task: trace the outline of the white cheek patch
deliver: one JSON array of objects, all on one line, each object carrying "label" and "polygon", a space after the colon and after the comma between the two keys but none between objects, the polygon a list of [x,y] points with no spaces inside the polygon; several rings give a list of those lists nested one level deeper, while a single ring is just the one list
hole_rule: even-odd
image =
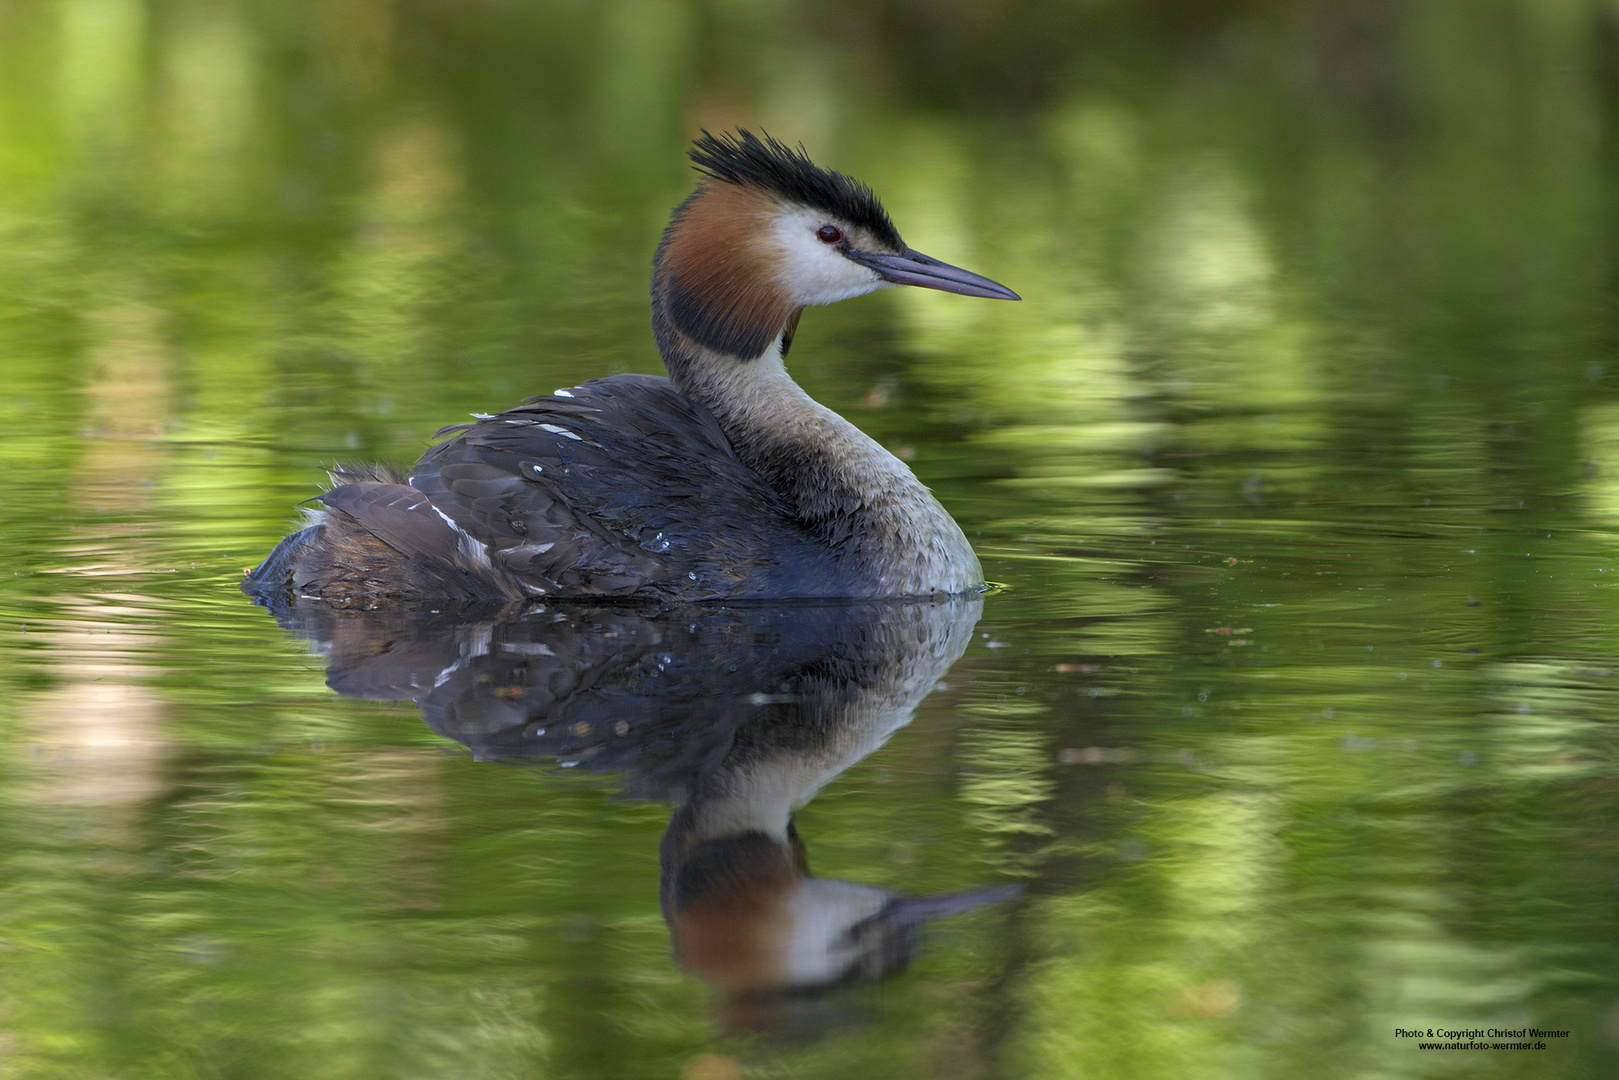
[{"label": "white cheek patch", "polygon": [[878,914],[888,900],[888,894],[875,887],[827,878],[810,878],[801,882],[783,899],[792,925],[786,943],[786,964],[789,981],[795,985],[812,986],[823,985],[844,978],[861,955],[858,947],[849,938],[850,928]]},{"label": "white cheek patch", "polygon": [[775,222],[774,238],[780,250],[780,271],[783,283],[798,305],[828,304],[868,293],[889,286],[873,271],[855,263],[841,254],[835,244],[827,244],[818,239],[815,231],[828,222],[825,213],[804,208],[784,207]]}]

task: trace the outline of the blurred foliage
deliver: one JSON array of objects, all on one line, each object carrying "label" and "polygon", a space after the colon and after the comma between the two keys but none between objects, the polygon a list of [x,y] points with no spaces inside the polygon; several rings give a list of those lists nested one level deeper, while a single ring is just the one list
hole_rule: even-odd
[{"label": "blurred foliage", "polygon": [[[1619,744],[1613,736],[1619,449],[1614,268],[1619,250],[1619,14],[1598,0],[1484,0],[1466,5],[1158,0],[603,0],[0,0],[0,461],[0,903],[0,1077],[723,1076],[871,1076],[1611,1076],[1619,1017]],[[940,928],[907,977],[828,1004],[797,1038],[727,1029],[702,988],[674,971],[657,909],[655,846],[665,809],[616,801],[609,785],[446,755],[409,709],[333,700],[319,666],[233,590],[336,459],[413,459],[439,425],[608,371],[657,371],[644,304],[648,259],[669,209],[690,187],[681,149],[699,126],[760,125],[875,186],[910,243],[1018,288],[1019,306],[898,292],[809,313],[793,353],[803,385],[907,457],[965,524],[999,582],[975,647],[912,725],[799,816],[818,872],[924,893],[1012,875],[1030,886],[1018,903]],[[1572,1028],[1543,1053],[1423,1054],[1394,1026]]]}]

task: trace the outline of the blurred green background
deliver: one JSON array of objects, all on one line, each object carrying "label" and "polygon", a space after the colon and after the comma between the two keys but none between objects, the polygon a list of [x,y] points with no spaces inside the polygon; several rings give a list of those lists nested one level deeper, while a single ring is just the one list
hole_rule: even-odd
[{"label": "blurred green background", "polygon": [[[1195,0],[0,0],[0,752],[0,1077],[1279,1077],[1612,1076],[1619,1063],[1619,543],[1619,306],[1619,6],[1608,0],[1261,2]],[[911,725],[799,815],[817,872],[919,893],[1021,879],[1022,899],[939,927],[905,977],[840,998],[837,1022],[794,1033],[731,1030],[705,987],[674,969],[656,902],[656,844],[667,808],[618,800],[607,781],[475,762],[424,729],[412,708],[335,700],[316,658],[234,590],[337,459],[412,461],[438,426],[609,371],[658,371],[644,300],[650,255],[669,210],[693,184],[682,150],[698,128],[759,126],[874,186],[910,244],[1018,289],[1016,306],[897,290],[806,315],[791,359],[805,388],[905,457],[963,523],[996,581],[975,646]],[[1420,1052],[1395,1026],[1569,1028],[1544,1051]]]}]

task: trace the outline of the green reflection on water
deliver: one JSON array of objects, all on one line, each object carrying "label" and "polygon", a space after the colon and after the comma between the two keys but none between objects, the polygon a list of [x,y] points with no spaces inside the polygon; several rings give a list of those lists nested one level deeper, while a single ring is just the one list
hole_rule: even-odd
[{"label": "green reflection on water", "polygon": [[[1616,31],[1606,5],[1520,1],[1469,6],[1013,4],[681,3],[391,5],[16,0],[0,6],[0,408],[11,435],[0,450],[0,1076],[728,1075],[1121,1076],[1610,1075],[1616,1028],[1614,620],[1619,411],[1612,386]],[[233,591],[336,459],[411,460],[439,425],[609,371],[656,371],[644,300],[649,252],[689,181],[680,150],[695,127],[758,122],[875,185],[910,243],[1018,288],[1026,302],[996,306],[914,291],[809,313],[793,351],[801,382],[907,458],[964,523],[998,582],[973,648],[912,724],[799,815],[819,873],[924,894],[1007,875],[1029,883],[1021,901],[941,926],[902,979],[852,994],[830,1030],[795,1039],[727,1030],[703,987],[675,971],[657,906],[655,845],[666,810],[614,799],[611,783],[455,757],[407,708],[332,699],[318,662]],[[1433,1053],[1391,1036],[1415,1024],[1570,1028],[1546,1052]]]}]

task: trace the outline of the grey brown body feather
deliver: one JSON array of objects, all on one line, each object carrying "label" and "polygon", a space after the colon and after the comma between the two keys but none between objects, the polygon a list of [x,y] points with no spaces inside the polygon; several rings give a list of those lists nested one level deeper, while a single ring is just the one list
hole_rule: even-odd
[{"label": "grey brown body feather", "polygon": [[720,598],[869,595],[872,584],[836,550],[828,549],[760,475],[739,460],[712,415],[676,393],[666,378],[625,375],[595,381],[463,427],[424,456],[407,478],[342,483],[320,496],[321,521],[284,542],[248,579],[249,592],[315,595],[352,601],[379,598],[512,599],[528,596],[624,597],[690,601]]}]

